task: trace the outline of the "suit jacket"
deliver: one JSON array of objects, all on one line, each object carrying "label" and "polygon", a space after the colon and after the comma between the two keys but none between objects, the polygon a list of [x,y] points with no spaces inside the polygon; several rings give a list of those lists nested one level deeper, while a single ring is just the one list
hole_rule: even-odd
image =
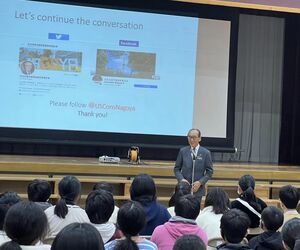
[{"label": "suit jacket", "polygon": [[[205,183],[212,177],[213,171],[213,166],[210,151],[205,148],[200,146],[198,150],[197,155],[195,162],[194,175],[194,182],[199,181],[203,184],[199,189],[195,195],[201,196],[205,195]],[[192,183],[192,177],[193,161],[191,153],[191,146],[187,146],[180,149],[175,165],[174,170],[175,175],[179,183],[182,179],[186,179],[190,183]]]}]

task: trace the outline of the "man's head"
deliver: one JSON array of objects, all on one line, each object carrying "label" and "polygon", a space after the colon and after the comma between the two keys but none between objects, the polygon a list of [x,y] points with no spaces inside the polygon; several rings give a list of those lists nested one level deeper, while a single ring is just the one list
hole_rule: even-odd
[{"label": "man's head", "polygon": [[34,69],[34,66],[32,62],[30,61],[24,61],[22,64],[22,70],[24,74],[29,74],[33,73]]},{"label": "man's head", "polygon": [[175,212],[176,216],[180,216],[184,218],[189,219],[195,220],[198,216],[200,211],[200,203],[199,198],[198,198],[193,195],[189,194],[181,197],[175,201]]},{"label": "man's head", "polygon": [[248,227],[250,226],[250,220],[248,216],[243,212],[237,209],[231,209],[223,214],[220,226],[222,238],[226,241],[230,243],[240,243],[246,235]]},{"label": "man's head", "polygon": [[279,209],[278,208],[273,206],[269,206],[264,209],[261,215],[261,224],[263,229],[269,231],[273,231],[275,232],[282,226],[284,218],[283,216],[283,212]]},{"label": "man's head", "polygon": [[201,140],[201,133],[199,129],[193,128],[191,129],[190,129],[187,136],[188,138],[189,145],[193,148],[197,147]]},{"label": "man's head", "polygon": [[279,195],[280,200],[284,206],[285,207],[288,209],[296,209],[299,201],[300,196],[298,191],[297,188],[294,187],[290,185],[287,185],[280,188]]}]

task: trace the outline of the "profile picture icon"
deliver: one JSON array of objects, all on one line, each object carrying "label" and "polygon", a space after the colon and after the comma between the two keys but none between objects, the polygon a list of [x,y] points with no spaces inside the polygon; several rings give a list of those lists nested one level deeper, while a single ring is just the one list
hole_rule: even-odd
[{"label": "profile picture icon", "polygon": [[35,69],[34,64],[30,61],[23,61],[20,65],[21,70],[23,74],[29,75],[33,73]]}]

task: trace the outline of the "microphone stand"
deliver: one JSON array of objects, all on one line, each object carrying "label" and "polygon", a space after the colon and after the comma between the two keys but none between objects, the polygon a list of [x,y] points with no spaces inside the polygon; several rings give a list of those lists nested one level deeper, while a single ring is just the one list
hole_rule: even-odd
[{"label": "microphone stand", "polygon": [[[192,184],[191,182],[192,186],[194,182],[194,176],[195,164],[196,156],[194,151],[192,149],[192,159],[193,163],[192,168]],[[193,196],[193,185],[191,189],[191,193]]]}]

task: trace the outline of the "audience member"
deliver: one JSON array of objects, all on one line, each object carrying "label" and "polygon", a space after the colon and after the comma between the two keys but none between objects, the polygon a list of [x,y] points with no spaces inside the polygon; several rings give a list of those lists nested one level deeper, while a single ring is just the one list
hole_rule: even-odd
[{"label": "audience member", "polygon": [[104,245],[102,239],[98,231],[91,225],[87,223],[72,223],[67,226],[61,230],[55,238],[52,245],[51,250],[104,250]]},{"label": "audience member", "polygon": [[224,239],[225,243],[222,244],[217,247],[217,249],[222,250],[227,250],[246,249],[244,250],[250,249],[248,245],[241,243],[243,239],[246,235],[248,227],[250,226],[250,222],[249,218],[246,213],[245,213],[238,209],[231,209],[223,214],[220,226],[222,238]]},{"label": "audience member", "polygon": [[4,243],[5,242],[10,241],[5,232],[3,229],[4,224],[4,220],[8,210],[11,206],[21,201],[21,199],[17,193],[15,192],[5,192],[0,195],[0,245]]},{"label": "audience member", "polygon": [[281,210],[273,206],[271,206],[264,209],[261,215],[261,226],[264,231],[263,233],[253,238],[249,241],[249,245],[251,249],[258,250],[283,250],[284,248],[282,244],[282,240],[281,233],[277,230],[282,226],[283,222],[283,214]]},{"label": "audience member", "polygon": [[207,235],[202,228],[198,226],[195,220],[199,214],[200,210],[200,203],[199,198],[193,195],[189,194],[182,197],[175,201],[175,212],[176,216],[172,217],[169,221],[164,224],[157,227],[154,231],[152,235],[151,240],[157,245],[160,250],[168,250],[172,249],[174,245],[176,240],[182,235],[191,234],[199,236],[207,246]]},{"label": "audience member", "polygon": [[191,185],[187,182],[180,182],[176,185],[175,189],[175,193],[172,196],[169,202],[169,208],[167,209],[169,213],[171,216],[175,216],[174,205],[175,207],[175,200],[179,199],[180,197],[191,193]]},{"label": "audience member", "polygon": [[47,219],[45,214],[41,208],[33,202],[18,202],[9,209],[5,218],[4,229],[7,235],[11,240],[11,241],[4,243],[0,248],[2,250],[17,250],[21,249],[30,250],[46,250],[52,247],[49,245],[43,245],[41,242],[46,234],[47,228]]},{"label": "audience member", "polygon": [[210,189],[205,199],[204,208],[197,218],[196,221],[199,226],[206,232],[209,240],[213,238],[221,238],[220,229],[220,221],[222,216],[224,212],[228,211],[230,207],[230,201],[228,195],[223,188],[216,187],[211,189]]},{"label": "audience member", "polygon": [[56,205],[49,208],[45,210],[49,225],[48,237],[55,237],[59,233],[61,229],[70,224],[75,222],[84,223],[84,222],[89,223],[89,219],[85,211],[75,204],[80,198],[81,185],[79,181],[76,177],[72,176],[66,176],[59,182],[59,186],[58,186],[60,198]]},{"label": "audience member", "polygon": [[133,181],[131,186],[130,191],[131,200],[139,202],[143,207],[146,214],[146,225],[140,233],[142,235],[151,235],[156,227],[163,224],[169,220],[171,216],[165,207],[161,205],[156,202],[156,187],[152,177],[146,174],[140,174],[135,177]]},{"label": "audience member", "polygon": [[120,209],[117,218],[117,223],[125,238],[119,240],[115,240],[108,242],[105,246],[106,250],[118,249],[122,250],[126,249],[135,250],[139,249],[148,250],[154,250],[158,247],[152,242],[139,236],[139,233],[143,228],[146,224],[146,215],[142,206],[138,202],[132,201],[127,201]]},{"label": "audience member", "polygon": [[173,250],[184,250],[188,249],[189,250],[206,250],[206,246],[204,243],[201,238],[200,238],[196,235],[183,235],[177,239],[173,248]]},{"label": "audience member", "polygon": [[51,187],[48,181],[36,179],[29,184],[27,188],[28,200],[34,202],[38,205],[44,210],[45,210],[51,206],[52,206],[48,201],[50,197],[51,193]]},{"label": "audience member", "polygon": [[[99,182],[94,185],[93,190],[104,190],[110,192],[113,196],[113,188],[112,184],[102,181],[103,182]],[[109,222],[111,222],[115,224],[116,224],[117,220],[117,216],[119,209],[115,204],[114,209],[114,210],[109,220]]]},{"label": "audience member", "polygon": [[109,241],[120,237],[119,232],[116,228],[115,224],[108,221],[112,214],[114,210],[114,200],[112,195],[110,192],[103,190],[95,190],[89,194],[86,201],[86,205],[85,209],[88,216],[90,220],[100,233],[103,240],[104,244]]},{"label": "audience member", "polygon": [[300,218],[300,214],[298,213],[296,209],[299,202],[300,195],[298,189],[290,185],[286,185],[286,186],[281,187],[279,191],[279,200],[280,198],[282,208],[284,212],[284,223],[290,219],[295,217]]},{"label": "audience member", "polygon": [[295,218],[291,219],[285,223],[282,229],[282,233],[283,243],[286,250],[300,250],[300,219],[298,218]]},{"label": "audience member", "polygon": [[267,206],[265,202],[257,197],[256,196],[254,191],[255,187],[255,179],[250,175],[244,175],[239,179],[238,190],[239,198],[231,202],[231,208],[235,208],[239,209],[244,212],[249,216],[251,222],[250,227],[254,233],[253,232],[254,235],[256,230],[257,234],[261,233],[263,231],[259,228],[261,213]]}]

